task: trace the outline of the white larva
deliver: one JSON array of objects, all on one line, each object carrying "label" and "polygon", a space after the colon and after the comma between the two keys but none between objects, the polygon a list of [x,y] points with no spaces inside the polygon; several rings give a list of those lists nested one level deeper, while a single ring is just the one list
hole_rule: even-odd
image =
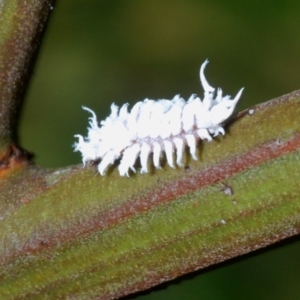
[{"label": "white larva", "polygon": [[121,176],[129,175],[129,170],[136,172],[134,165],[139,155],[141,166],[141,173],[148,173],[148,158],[152,152],[154,168],[160,168],[160,153],[165,152],[167,163],[174,168],[173,154],[176,150],[176,165],[182,166],[184,148],[188,146],[193,159],[197,160],[196,151],[198,138],[210,141],[219,134],[225,134],[222,124],[231,116],[242,93],[243,88],[239,91],[234,99],[230,101],[230,96],[222,96],[222,89],[218,88],[215,99],[215,88],[211,87],[204,76],[204,70],[209,60],[205,60],[200,69],[200,78],[204,91],[203,101],[194,94],[186,101],[177,94],[172,100],[161,99],[157,101],[146,99],[135,104],[129,113],[127,103],[120,108],[113,103],[111,107],[111,114],[98,125],[97,117],[90,108],[82,107],[93,115],[89,119],[88,136],[84,137],[80,135],[74,135],[79,139],[74,145],[74,151],[81,151],[83,165],[91,161],[99,160],[98,170],[101,175],[105,174],[106,169],[118,159],[121,159],[118,169]]}]

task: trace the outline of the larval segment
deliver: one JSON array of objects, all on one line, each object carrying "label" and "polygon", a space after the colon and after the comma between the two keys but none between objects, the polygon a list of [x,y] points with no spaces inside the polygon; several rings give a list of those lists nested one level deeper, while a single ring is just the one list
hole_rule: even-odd
[{"label": "larval segment", "polygon": [[87,137],[75,135],[78,140],[74,145],[74,151],[81,151],[83,165],[91,161],[100,160],[98,167],[99,174],[104,175],[109,165],[120,159],[120,163],[118,169],[121,176],[129,176],[129,171],[136,172],[134,165],[139,156],[141,167],[141,173],[147,173],[149,156],[153,153],[153,163],[155,168],[160,168],[160,153],[165,152],[167,163],[174,168],[173,156],[176,151],[176,164],[181,167],[183,158],[184,148],[188,146],[193,159],[197,160],[197,144],[199,139],[211,141],[214,136],[226,134],[222,125],[232,114],[242,94],[243,87],[232,101],[229,96],[223,96],[222,89],[218,88],[215,95],[215,88],[211,87],[205,78],[204,70],[209,60],[205,60],[200,69],[200,78],[204,91],[203,101],[194,94],[186,101],[177,94],[172,100],[161,99],[156,101],[149,99],[138,102],[128,112],[128,104],[122,105],[120,109],[114,102],[111,106],[111,114],[99,124],[95,113],[87,107],[82,108],[90,113]]}]

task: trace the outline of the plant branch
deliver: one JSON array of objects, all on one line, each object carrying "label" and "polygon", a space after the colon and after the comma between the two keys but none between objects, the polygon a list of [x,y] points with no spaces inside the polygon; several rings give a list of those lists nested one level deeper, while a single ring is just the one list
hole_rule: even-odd
[{"label": "plant branch", "polygon": [[226,128],[227,134],[214,140],[210,143],[204,142],[200,144],[199,161],[190,161],[186,154],[186,168],[174,170],[166,167],[146,175],[133,175],[129,178],[120,177],[114,165],[107,176],[95,175],[95,166],[84,168],[77,166],[59,170],[45,170],[28,165],[1,182],[0,207],[1,222],[0,231],[0,299],[13,298],[23,299],[46,296],[50,299],[74,297],[81,299],[113,299],[146,289],[179,276],[264,247],[299,233],[300,223],[300,188],[299,184],[300,132],[299,116],[300,112],[300,90],[256,106],[239,114]]},{"label": "plant branch", "polygon": [[0,4],[0,116],[1,120],[0,125],[0,160],[10,152],[11,146],[18,144],[17,128],[24,96],[28,86],[29,81],[49,16],[55,2],[55,0],[42,0],[38,1],[34,0],[3,0]]}]

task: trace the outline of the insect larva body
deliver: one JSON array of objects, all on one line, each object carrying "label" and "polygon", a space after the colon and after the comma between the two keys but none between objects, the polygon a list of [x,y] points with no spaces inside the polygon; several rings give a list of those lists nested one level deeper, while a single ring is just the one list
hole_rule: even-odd
[{"label": "insect larva body", "polygon": [[136,103],[128,112],[128,104],[124,104],[120,109],[115,104],[111,104],[111,114],[98,125],[97,117],[93,111],[86,107],[82,107],[91,113],[89,120],[88,134],[86,138],[77,134],[78,142],[74,144],[74,151],[81,151],[84,166],[89,161],[100,160],[97,171],[104,176],[107,167],[120,157],[121,159],[118,169],[121,176],[129,175],[129,170],[136,172],[134,167],[136,160],[140,157],[141,167],[141,173],[148,173],[148,158],[152,152],[154,168],[160,168],[160,153],[165,152],[167,163],[174,168],[173,154],[176,150],[176,165],[182,166],[183,153],[186,145],[188,146],[193,159],[197,160],[196,149],[198,139],[211,141],[213,137],[219,134],[225,134],[222,124],[231,116],[241,95],[243,87],[238,93],[234,99],[230,101],[230,96],[223,96],[222,91],[219,87],[214,99],[215,89],[208,84],[204,75],[204,68],[209,61],[205,60],[200,69],[200,78],[204,91],[203,101],[194,94],[186,101],[177,94],[172,100],[161,99],[156,101],[147,99]]}]

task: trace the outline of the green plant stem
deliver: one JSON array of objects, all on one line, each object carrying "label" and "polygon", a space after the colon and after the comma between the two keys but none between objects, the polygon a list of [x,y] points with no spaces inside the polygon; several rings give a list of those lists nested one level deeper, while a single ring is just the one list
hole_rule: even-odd
[{"label": "green plant stem", "polygon": [[299,184],[300,170],[300,124],[298,118],[300,111],[300,90],[254,107],[253,111],[244,111],[226,127],[227,134],[209,143],[200,143],[199,161],[195,162],[186,157],[186,168],[176,169],[165,168],[146,175],[137,174],[127,178],[120,177],[114,165],[107,176],[95,175],[95,165],[85,169],[80,166],[57,170],[43,170],[33,166],[22,167],[5,180],[1,180],[0,209],[1,220],[0,227],[0,299],[67,299],[113,299],[146,289],[179,276],[264,247],[299,233],[300,223],[300,188]]},{"label": "green plant stem", "polygon": [[9,147],[14,144],[18,144],[17,130],[20,112],[24,97],[32,71],[41,42],[42,37],[51,11],[55,1],[53,0],[44,1],[28,0],[2,0],[0,4],[0,120],[0,158],[7,153]]}]

